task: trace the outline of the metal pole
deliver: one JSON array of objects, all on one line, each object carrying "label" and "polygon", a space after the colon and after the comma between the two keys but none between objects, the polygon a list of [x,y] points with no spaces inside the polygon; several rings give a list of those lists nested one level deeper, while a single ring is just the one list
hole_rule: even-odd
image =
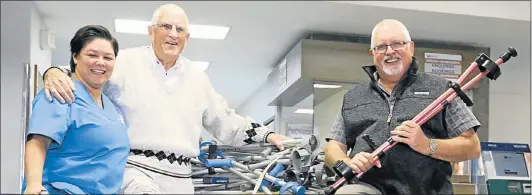
[{"label": "metal pole", "polygon": [[[244,174],[239,172],[232,168],[222,168],[229,171],[236,175],[237,175],[244,179],[252,184],[255,184],[257,181],[248,176],[244,175]],[[272,194],[270,190],[265,186],[261,186],[262,191],[266,193],[267,194]]]},{"label": "metal pole", "polygon": [[37,95],[38,91],[38,78],[39,80],[38,73],[39,75],[38,70],[38,65],[36,64],[34,65],[33,74],[33,97],[35,97]]},{"label": "metal pole", "polygon": [[25,148],[27,129],[29,125],[30,111],[30,105],[31,107],[30,98],[30,85],[31,71],[30,64],[26,63],[23,68],[23,73],[22,84],[23,82],[22,89],[22,116],[21,120],[22,130],[21,148],[20,155],[21,153],[20,163],[21,167],[20,168],[20,172],[19,189],[22,185],[22,184],[25,172],[24,171],[24,160]]}]

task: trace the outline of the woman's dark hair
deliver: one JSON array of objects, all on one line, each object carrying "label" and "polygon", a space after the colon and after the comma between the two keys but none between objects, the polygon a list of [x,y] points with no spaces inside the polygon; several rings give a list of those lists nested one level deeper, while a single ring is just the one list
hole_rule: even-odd
[{"label": "woman's dark hair", "polygon": [[119,46],[117,41],[106,28],[100,25],[88,25],[79,29],[71,40],[70,43],[70,49],[71,53],[70,58],[70,68],[72,73],[75,73],[76,64],[75,64],[72,56],[78,56],[83,48],[91,41],[98,38],[104,39],[110,41],[113,47],[114,52],[115,56],[117,55],[119,50]]}]

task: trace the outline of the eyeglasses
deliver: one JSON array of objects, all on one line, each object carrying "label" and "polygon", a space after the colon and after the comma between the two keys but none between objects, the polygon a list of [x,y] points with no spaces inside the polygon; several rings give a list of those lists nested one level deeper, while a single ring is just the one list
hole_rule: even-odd
[{"label": "eyeglasses", "polygon": [[395,51],[404,49],[404,47],[407,43],[411,43],[409,42],[405,42],[402,41],[398,42],[394,42],[391,44],[387,44],[375,46],[373,49],[375,52],[381,54],[386,53],[388,46],[391,46],[392,49],[395,50]]},{"label": "eyeglasses", "polygon": [[186,29],[179,25],[175,25],[164,23],[159,23],[154,25],[155,26],[159,27],[159,29],[163,30],[165,32],[171,32],[174,26],[176,27],[176,30],[178,34],[184,34],[188,31]]}]

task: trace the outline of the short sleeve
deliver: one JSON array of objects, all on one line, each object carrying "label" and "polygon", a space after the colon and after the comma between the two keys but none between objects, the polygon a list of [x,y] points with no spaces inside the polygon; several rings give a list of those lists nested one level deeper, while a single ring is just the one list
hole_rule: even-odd
[{"label": "short sleeve", "polygon": [[[55,99],[51,102],[47,99],[43,90],[41,90],[35,98],[32,104],[32,113],[29,122],[29,126],[28,131],[26,136],[34,134],[41,135],[49,138],[53,140],[57,146],[61,145],[68,129],[69,117],[70,115],[69,110],[69,105],[66,103],[61,103]],[[50,147],[53,148],[54,144],[52,143]]]},{"label": "short sleeve", "polygon": [[330,140],[334,140],[344,144],[346,144],[345,126],[343,117],[342,116],[340,112],[337,116],[335,121],[332,126],[330,131],[325,139],[328,143]]},{"label": "short sleeve", "polygon": [[446,110],[445,119],[446,125],[447,123],[448,133],[450,138],[456,137],[460,135],[467,130],[472,129],[476,132],[481,125],[473,113],[465,104],[461,99],[455,98],[448,106]]}]

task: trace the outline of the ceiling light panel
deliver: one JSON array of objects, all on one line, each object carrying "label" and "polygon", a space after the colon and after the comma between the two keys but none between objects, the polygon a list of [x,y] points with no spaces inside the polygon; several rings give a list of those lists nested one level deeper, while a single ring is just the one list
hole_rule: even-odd
[{"label": "ceiling light panel", "polygon": [[313,109],[298,109],[293,113],[304,114],[313,114]]}]

